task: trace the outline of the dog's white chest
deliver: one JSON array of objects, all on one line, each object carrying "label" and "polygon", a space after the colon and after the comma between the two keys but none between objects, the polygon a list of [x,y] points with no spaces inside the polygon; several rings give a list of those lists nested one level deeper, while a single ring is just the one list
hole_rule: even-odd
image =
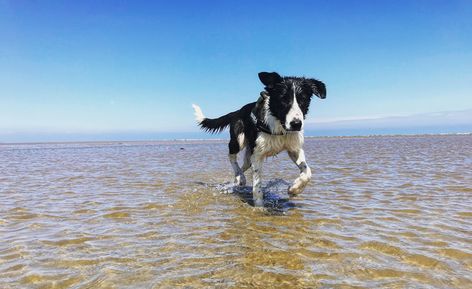
[{"label": "dog's white chest", "polygon": [[303,134],[301,133],[292,133],[284,135],[272,135],[265,133],[260,133],[256,140],[256,145],[255,149],[259,155],[262,155],[266,157],[275,155],[285,150],[290,151],[298,151],[302,147],[304,140]]}]

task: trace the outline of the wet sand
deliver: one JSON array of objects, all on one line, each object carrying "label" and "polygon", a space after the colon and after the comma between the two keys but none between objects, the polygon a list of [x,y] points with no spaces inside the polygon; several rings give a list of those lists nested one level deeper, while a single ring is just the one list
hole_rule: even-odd
[{"label": "wet sand", "polygon": [[[454,136],[410,136],[352,138],[321,138],[307,139],[304,150],[315,177],[303,194],[288,201],[279,190],[270,196],[277,201],[277,209],[256,210],[247,201],[247,194],[222,194],[219,186],[233,179],[227,158],[227,144],[223,141],[198,141],[42,144],[0,144],[0,288],[331,288],[470,288],[472,281],[472,135]],[[296,178],[298,170],[284,153],[265,162],[263,178],[266,182],[278,179],[289,182]]]}]

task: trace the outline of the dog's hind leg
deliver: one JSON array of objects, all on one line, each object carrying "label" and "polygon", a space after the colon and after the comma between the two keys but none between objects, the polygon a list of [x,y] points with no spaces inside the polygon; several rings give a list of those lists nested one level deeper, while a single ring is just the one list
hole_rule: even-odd
[{"label": "dog's hind leg", "polygon": [[241,169],[242,169],[243,173],[247,171],[251,166],[251,156],[252,154],[249,148],[246,148],[245,154],[244,157],[244,161],[243,165]]},{"label": "dog's hind leg", "polygon": [[258,154],[254,153],[251,157],[251,164],[253,172],[253,194],[254,206],[257,207],[262,207],[263,205],[263,193],[261,190],[261,184],[262,166],[264,158]]},{"label": "dog's hind leg", "polygon": [[229,154],[229,159],[235,175],[234,183],[239,186],[243,186],[246,184],[246,180],[242,170],[239,166],[238,162],[237,161],[237,154]]},{"label": "dog's hind leg", "polygon": [[246,180],[243,172],[239,166],[238,162],[237,161],[237,153],[239,152],[240,148],[238,141],[232,138],[230,141],[229,146],[229,160],[233,169],[235,177],[234,181],[235,185],[242,186],[246,185]]},{"label": "dog's hind leg", "polygon": [[293,184],[289,189],[289,193],[295,195],[301,193],[304,189],[310,180],[312,175],[311,170],[308,166],[305,159],[305,155],[303,149],[299,149],[298,151],[292,152],[289,151],[288,154],[292,161],[297,165],[300,170],[300,176],[296,179],[295,180]]}]

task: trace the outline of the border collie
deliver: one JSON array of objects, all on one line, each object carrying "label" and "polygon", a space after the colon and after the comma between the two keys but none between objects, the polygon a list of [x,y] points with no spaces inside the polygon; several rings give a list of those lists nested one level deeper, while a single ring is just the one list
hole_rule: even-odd
[{"label": "border collie", "polygon": [[[236,185],[246,185],[244,173],[251,166],[253,173],[253,198],[255,206],[263,206],[263,194],[261,190],[261,181],[262,165],[265,158],[275,155],[286,149],[289,156],[300,170],[300,175],[288,189],[291,196],[301,193],[311,178],[311,171],[306,162],[303,147],[304,138],[303,134],[304,120],[309,108],[312,96],[315,95],[323,100],[326,96],[326,88],[323,82],[312,78],[296,77],[281,77],[277,72],[259,72],[259,79],[265,86],[257,102],[250,103],[235,111],[214,119],[209,119],[204,116],[200,107],[194,104],[195,115],[198,125],[204,130],[211,133],[218,133],[230,126],[229,159],[234,172]],[[246,147],[243,167],[238,166],[237,154]]]}]

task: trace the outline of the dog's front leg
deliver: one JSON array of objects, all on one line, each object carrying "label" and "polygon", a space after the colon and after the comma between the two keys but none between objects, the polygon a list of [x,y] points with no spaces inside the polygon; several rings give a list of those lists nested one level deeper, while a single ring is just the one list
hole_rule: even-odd
[{"label": "dog's front leg", "polygon": [[292,161],[297,165],[300,170],[300,176],[296,179],[295,180],[293,184],[289,189],[289,193],[292,194],[298,194],[302,192],[310,180],[311,178],[311,170],[306,163],[304,151],[303,149],[299,149],[298,151],[290,152],[289,150],[288,154]]},{"label": "dog's front leg", "polygon": [[251,165],[253,172],[253,194],[254,206],[257,207],[262,207],[263,205],[263,193],[261,190],[261,179],[262,171],[263,157],[258,155],[259,154],[255,153],[251,156]]}]

